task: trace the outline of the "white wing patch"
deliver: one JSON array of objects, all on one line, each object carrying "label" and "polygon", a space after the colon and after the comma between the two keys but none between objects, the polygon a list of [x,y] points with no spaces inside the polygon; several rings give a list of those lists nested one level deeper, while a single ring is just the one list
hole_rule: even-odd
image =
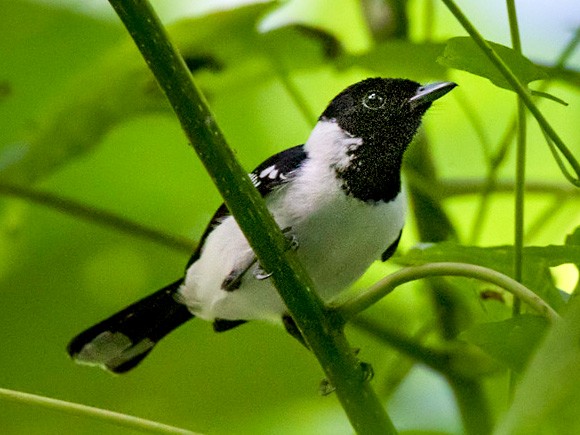
[{"label": "white wing patch", "polygon": [[259,175],[259,178],[266,178],[275,179],[278,175],[279,171],[276,166],[277,165],[272,165],[261,171]]},{"label": "white wing patch", "polygon": [[260,186],[261,182],[259,178],[256,174],[252,172],[252,173],[249,174],[250,179],[254,186],[256,187]]}]

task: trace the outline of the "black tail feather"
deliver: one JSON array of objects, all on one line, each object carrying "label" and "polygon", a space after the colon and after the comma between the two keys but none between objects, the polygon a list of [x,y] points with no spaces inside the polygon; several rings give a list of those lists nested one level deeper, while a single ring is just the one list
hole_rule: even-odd
[{"label": "black tail feather", "polygon": [[137,302],[79,334],[70,342],[67,348],[69,355],[79,363],[100,366],[115,373],[123,373],[133,368],[145,358],[159,340],[188,320],[194,317],[185,306],[175,300],[175,294],[184,280],[179,280],[161,289],[149,296]]}]

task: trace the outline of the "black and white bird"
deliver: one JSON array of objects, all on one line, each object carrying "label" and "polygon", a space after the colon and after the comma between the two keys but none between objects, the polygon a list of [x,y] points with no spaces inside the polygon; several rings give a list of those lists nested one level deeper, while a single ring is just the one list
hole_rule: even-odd
[{"label": "black and white bird", "polygon": [[[288,149],[267,159],[249,175],[276,221],[297,243],[297,254],[324,301],[331,299],[359,278],[376,259],[387,260],[396,250],[405,221],[406,201],[401,182],[401,167],[404,153],[419,128],[422,117],[433,102],[454,88],[456,83],[442,82],[423,86],[411,80],[399,79],[369,78],[347,88],[335,97],[323,112],[305,144]],[[214,330],[218,332],[229,330],[249,320],[282,321],[288,331],[299,339],[300,334],[277,292],[261,267],[235,220],[223,204],[214,215],[188,264],[182,278],[81,333],[69,343],[68,352],[77,362],[99,366],[116,373],[126,372],[136,366],[164,336],[188,320],[197,317],[213,322]]]}]

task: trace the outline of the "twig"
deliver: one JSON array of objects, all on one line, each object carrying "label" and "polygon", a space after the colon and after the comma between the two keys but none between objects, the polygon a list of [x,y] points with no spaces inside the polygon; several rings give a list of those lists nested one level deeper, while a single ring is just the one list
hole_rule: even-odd
[{"label": "twig", "polygon": [[134,221],[108,211],[78,202],[46,191],[42,191],[31,187],[0,182],[0,195],[5,195],[22,199],[51,208],[65,214],[77,217],[89,222],[114,229],[120,232],[151,241],[182,252],[191,253],[195,247],[195,242],[186,238],[170,234]]},{"label": "twig", "polygon": [[470,264],[450,262],[446,263],[433,263],[417,266],[406,267],[386,277],[362,293],[345,302],[335,305],[333,309],[346,321],[352,317],[368,308],[390,293],[397,287],[408,282],[428,277],[439,276],[459,276],[476,279],[494,284],[517,296],[539,314],[551,321],[559,320],[559,315],[542,299],[526,287],[509,277],[492,269]]},{"label": "twig", "polygon": [[0,398],[29,405],[40,406],[45,408],[78,416],[93,418],[113,424],[135,430],[163,434],[197,435],[193,432],[188,430],[141,418],[108,410],[61,400],[18,391],[8,389],[0,388]]}]

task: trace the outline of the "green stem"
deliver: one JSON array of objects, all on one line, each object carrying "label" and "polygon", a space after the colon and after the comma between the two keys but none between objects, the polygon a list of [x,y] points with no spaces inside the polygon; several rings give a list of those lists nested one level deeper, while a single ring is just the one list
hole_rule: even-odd
[{"label": "green stem", "polygon": [[432,42],[433,38],[434,31],[433,30],[435,26],[436,20],[436,16],[435,4],[434,0],[424,0],[424,23],[423,38],[425,42]]},{"label": "green stem", "polygon": [[[438,197],[447,198],[461,196],[478,194],[487,182],[476,179],[456,179],[454,180],[441,181],[441,186],[435,189],[425,186],[425,192],[430,192]],[[532,194],[553,195],[565,196],[569,200],[580,199],[580,194],[579,190],[566,184],[546,181],[533,180],[526,182],[525,191]],[[494,193],[512,194],[515,187],[514,182],[510,180],[499,180],[495,182],[494,189]]]},{"label": "green stem", "polygon": [[273,69],[292,100],[300,112],[304,120],[305,120],[309,127],[313,127],[317,121],[317,117],[310,108],[307,102],[292,81],[289,76],[288,70],[284,68],[281,62],[275,54],[270,51],[267,54]]},{"label": "green stem", "polygon": [[171,434],[196,435],[192,431],[129,415],[117,413],[112,411],[46,397],[2,388],[0,388],[0,398],[29,405],[40,406],[45,408],[78,416],[93,418],[119,426],[135,430],[163,434]]},{"label": "green stem", "polygon": [[[525,201],[524,203],[525,179],[526,141],[526,119],[525,108],[522,99],[518,95],[517,100],[517,111],[516,158],[515,181],[515,213],[514,244],[514,258],[513,265],[514,277],[516,281],[521,282],[523,270],[524,223]],[[518,24],[515,4],[514,0],[506,0],[507,5],[511,37],[513,49],[520,54],[522,54],[522,50]],[[518,297],[514,297],[512,310],[514,316],[519,315],[521,308],[521,302]]]},{"label": "green stem", "polygon": [[314,289],[310,279],[297,259],[295,252],[288,248],[286,239],[265,206],[264,202],[227,144],[205,100],[193,82],[184,62],[172,44],[158,17],[146,0],[109,0],[123,22],[169,100],[190,142],[198,154],[263,267],[272,273],[272,280],[304,337],[323,368],[330,383],[335,387],[337,396],[356,432],[368,434],[395,434],[396,430],[375,393],[365,379],[366,375],[348,343],[341,328],[326,309]]},{"label": "green stem", "polygon": [[448,375],[454,369],[448,365],[448,359],[444,351],[425,346],[418,341],[416,337],[409,337],[402,334],[397,330],[393,330],[384,326],[374,319],[363,316],[356,316],[349,321],[352,325],[366,332],[387,345],[395,349],[402,354],[434,370]]},{"label": "green stem", "polygon": [[516,130],[516,120],[507,128],[494,154],[489,153],[489,157],[485,184],[482,188],[480,202],[475,216],[470,235],[470,244],[475,244],[483,226],[491,194],[496,190],[497,176],[499,170],[507,155],[511,141]]},{"label": "green stem", "polygon": [[57,211],[103,226],[112,228],[116,230],[133,236],[152,241],[161,245],[190,254],[195,247],[195,242],[185,238],[167,233],[144,225],[107,211],[91,206],[48,192],[25,186],[0,182],[0,195],[11,196],[51,208]]},{"label": "green stem", "polygon": [[550,138],[563,156],[564,156],[572,168],[576,175],[577,179],[571,179],[567,177],[575,186],[580,186],[580,164],[555,131],[538,108],[534,102],[531,95],[527,89],[518,79],[505,63],[481,35],[453,0],[442,0],[447,7],[497,69],[520,97],[522,101],[535,118],[542,129]]},{"label": "green stem", "polygon": [[[526,140],[526,114],[524,104],[521,97],[517,96],[517,121],[516,144],[515,192],[514,193],[515,208],[514,231],[514,242],[513,275],[516,281],[521,282],[523,273],[524,231],[525,199],[524,193],[525,189]],[[512,45],[514,50],[522,55],[522,50],[516,8],[514,0],[506,0]],[[509,390],[512,397],[515,391],[517,379],[517,374],[512,370],[509,371]],[[512,309],[512,316],[518,316],[521,312],[521,300],[514,295]]]},{"label": "green stem", "polygon": [[488,435],[492,433],[493,427],[493,423],[492,414],[482,384],[478,380],[459,377],[449,377],[448,375],[447,379],[455,395],[466,433],[470,435]]},{"label": "green stem", "polygon": [[534,311],[552,321],[559,319],[559,315],[542,299],[522,284],[503,274],[492,269],[470,264],[449,262],[447,263],[433,263],[417,266],[406,267],[386,277],[355,297],[334,307],[335,311],[346,321],[373,305],[390,293],[397,287],[405,283],[428,277],[439,276],[459,276],[476,279],[494,284],[513,294],[531,307]]}]

